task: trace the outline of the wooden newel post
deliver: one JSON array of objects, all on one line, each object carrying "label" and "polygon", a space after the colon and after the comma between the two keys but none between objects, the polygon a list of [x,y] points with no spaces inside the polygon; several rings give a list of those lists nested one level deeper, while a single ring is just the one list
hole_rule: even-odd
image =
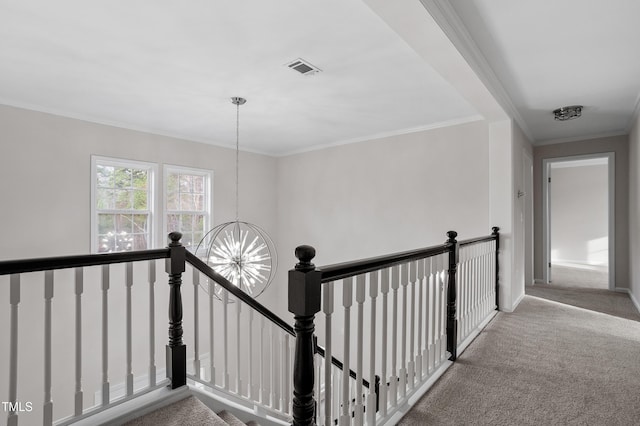
[{"label": "wooden newel post", "polygon": [[447,231],[448,240],[445,243],[449,250],[448,281],[447,304],[447,321],[446,325],[447,341],[447,349],[451,355],[449,359],[454,362],[457,357],[457,335],[456,302],[457,304],[456,278],[458,259],[458,244],[456,240],[457,232],[453,231]]},{"label": "wooden newel post", "polygon": [[492,227],[492,235],[495,236],[495,298],[496,310],[499,310],[499,235],[500,237],[499,231],[500,227]]},{"label": "wooden newel post", "polygon": [[186,385],[186,346],[182,341],[183,331],[182,324],[183,312],[181,292],[182,278],[182,274],[185,270],[186,254],[186,250],[180,242],[182,235],[180,232],[173,232],[169,234],[170,242],[168,247],[170,250],[170,257],[166,259],[165,269],[169,276],[170,295],[169,300],[169,342],[166,346],[166,367],[167,377],[171,382],[171,389],[175,389],[182,386]]},{"label": "wooden newel post", "polygon": [[294,314],[296,338],[294,360],[293,383],[293,425],[315,425],[316,407],[316,402],[314,398],[314,356],[315,352],[314,339],[314,322],[315,314],[320,311],[321,301],[321,272],[316,270],[314,264],[310,262],[315,256],[315,248],[304,245],[296,248],[295,255],[299,262],[294,269],[289,271],[288,294],[288,310]]}]

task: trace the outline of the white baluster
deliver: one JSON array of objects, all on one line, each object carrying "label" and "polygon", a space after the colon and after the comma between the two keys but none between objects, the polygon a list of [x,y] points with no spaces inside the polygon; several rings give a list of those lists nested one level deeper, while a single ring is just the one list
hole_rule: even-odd
[{"label": "white baluster", "polygon": [[156,278],[156,263],[154,259],[149,262],[148,274],[149,288],[149,386],[153,388],[156,384],[155,346],[155,289],[154,289]]},{"label": "white baluster", "polygon": [[431,355],[433,352],[432,335],[431,333],[433,321],[433,298],[432,293],[434,277],[433,272],[433,257],[425,259],[426,277],[425,302],[426,307],[425,318],[425,350],[423,354],[423,361],[425,365],[425,371],[426,375],[430,375],[431,371]]},{"label": "white baluster", "polygon": [[364,321],[365,282],[366,278],[366,274],[361,274],[356,277],[356,291],[357,313],[357,335],[356,340],[357,344],[356,355],[356,384],[355,388],[356,396],[354,419],[355,423],[359,425],[363,423],[364,408],[363,403],[363,365]]},{"label": "white baluster", "polygon": [[417,264],[417,262],[412,262],[407,264],[409,268],[409,280],[411,284],[410,313],[409,351],[408,362],[408,374],[407,379],[409,387],[413,389],[415,385],[415,343],[415,316],[416,294]]},{"label": "white baluster", "polygon": [[209,381],[212,386],[215,386],[216,371],[215,368],[215,351],[214,353],[215,345],[215,339],[214,304],[215,285],[214,280],[208,279],[209,316],[209,373],[210,377]]},{"label": "white baluster", "polygon": [[[335,420],[339,420],[341,407],[342,395],[342,390],[340,386],[336,388],[337,391],[333,393],[333,404],[332,412],[336,414],[334,414],[332,419],[331,426],[336,424]],[[332,374],[332,383],[340,383],[342,371],[337,368],[332,368],[333,373]]]},{"label": "white baluster", "polygon": [[256,401],[258,400],[257,394],[254,383],[253,372],[253,338],[254,316],[254,312],[252,308],[249,308],[248,341],[248,382],[248,386],[247,390],[249,399]]},{"label": "white baluster", "polygon": [[109,265],[102,265],[102,279],[101,283],[102,295],[102,405],[105,406],[109,404],[110,398],[110,386],[108,378],[108,292],[110,284],[109,279]]},{"label": "white baluster", "polygon": [[402,313],[401,334],[402,338],[401,343],[401,367],[399,371],[399,377],[400,397],[402,398],[406,397],[407,373],[406,363],[407,361],[407,302],[409,277],[408,272],[408,263],[401,266],[401,274],[400,283],[403,288],[402,295],[403,295],[402,302]]},{"label": "white baluster", "polygon": [[282,396],[281,409],[283,413],[288,413],[289,401],[291,398],[290,382],[289,355],[289,339],[290,335],[287,333],[283,333],[283,336],[281,333],[281,340],[282,344],[281,349],[281,359],[282,357],[281,367],[282,375],[281,373],[282,381]]},{"label": "white baluster", "polygon": [[374,271],[369,274],[369,294],[371,301],[370,321],[369,325],[370,329],[370,340],[369,353],[370,357],[369,362],[369,391],[366,404],[367,422],[368,425],[375,425],[376,408],[376,400],[375,385],[376,377],[375,373],[376,333],[376,307],[378,291],[378,271]]},{"label": "white baluster", "polygon": [[242,396],[242,382],[240,372],[240,362],[242,353],[241,350],[241,341],[243,337],[241,329],[241,306],[242,302],[238,298],[236,301],[236,341],[236,393],[240,396]]},{"label": "white baluster", "polygon": [[324,404],[319,403],[322,396],[322,382],[321,378],[323,377],[323,362],[321,362],[319,354],[314,354],[314,365],[315,369],[314,380],[314,384],[316,385],[315,394],[314,396],[316,400],[317,405],[316,406],[317,408],[316,419],[321,419],[325,417],[324,408]]},{"label": "white baluster", "polygon": [[260,362],[260,369],[259,373],[260,381],[260,389],[262,390],[261,397],[261,403],[266,406],[268,406],[270,397],[269,392],[265,378],[267,373],[265,363],[266,365],[266,357],[261,355],[265,354],[265,318],[261,315],[260,326],[260,355],[261,353]]},{"label": "white baluster", "polygon": [[415,363],[416,369],[416,375],[419,381],[421,381],[423,376],[423,354],[423,347],[422,343],[423,331],[422,332],[424,313],[423,309],[424,293],[425,263],[425,259],[420,259],[417,263],[417,282],[419,291],[418,292],[418,319],[417,342],[417,350]]},{"label": "white baluster", "polygon": [[82,305],[83,283],[83,268],[75,268],[75,287],[74,291],[75,295],[75,383],[74,406],[74,415],[79,416],[83,413],[82,368]]},{"label": "white baluster", "polygon": [[270,351],[270,377],[271,393],[272,397],[271,402],[271,407],[277,410],[278,409],[279,393],[278,384],[276,378],[277,358],[277,345],[275,344],[274,327],[273,323],[271,321],[269,324],[270,339],[269,337]]},{"label": "white baluster", "polygon": [[460,325],[459,341],[463,340],[467,335],[467,312],[469,300],[469,293],[467,287],[468,280],[467,273],[467,259],[468,247],[461,247],[459,252],[460,258],[460,265],[458,268],[458,274],[460,277],[460,291],[458,295],[459,304],[458,302],[459,321]]},{"label": "white baluster", "polygon": [[325,393],[324,399],[325,405],[324,412],[325,416],[324,421],[325,426],[332,426],[332,392],[333,384],[331,380],[332,376],[332,316],[334,309],[334,283],[330,282],[323,285],[322,289],[323,293],[323,312],[325,316],[325,354],[324,361],[325,387],[324,385]]},{"label": "white baluster", "polygon": [[284,383],[284,392],[285,402],[283,407],[283,411],[288,414],[291,413],[291,402],[292,398],[289,397],[292,395],[291,386],[291,371],[292,371],[290,351],[290,336],[288,333],[284,335],[284,346],[283,350],[284,358],[284,373],[283,377]]},{"label": "white baluster", "polygon": [[385,417],[387,413],[388,387],[387,382],[387,342],[388,320],[388,310],[387,301],[389,289],[389,274],[390,270],[388,268],[381,271],[381,282],[382,304],[382,340],[381,345],[382,349],[381,354],[381,379],[379,400],[381,416]]},{"label": "white baluster", "polygon": [[390,402],[392,407],[396,407],[398,399],[398,376],[396,371],[397,365],[397,354],[398,350],[397,337],[398,302],[397,297],[400,275],[399,266],[392,266],[391,274],[392,302],[392,323],[391,368],[391,374],[389,391],[390,395]]},{"label": "white baluster", "polygon": [[125,377],[126,389],[126,395],[129,396],[133,395],[133,384],[132,361],[132,311],[131,290],[133,283],[133,263],[125,263],[125,276],[126,298],[125,306],[126,312],[126,373]]},{"label": "white baluster", "polygon": [[229,392],[230,386],[230,380],[228,362],[228,354],[229,350],[228,337],[228,326],[229,328],[228,313],[229,297],[227,289],[223,289],[222,292],[223,318],[223,345],[224,343],[223,352],[223,367],[224,389]]},{"label": "white baluster", "polygon": [[441,254],[441,267],[443,271],[441,275],[441,279],[440,298],[441,313],[440,320],[440,340],[441,344],[440,359],[439,361],[440,363],[445,360],[446,356],[446,287],[448,280],[447,266],[448,264],[448,255]]},{"label": "white baluster", "polygon": [[[13,273],[10,277],[10,348],[9,371],[9,402],[16,404],[17,400],[17,384],[18,362],[18,311],[20,300],[20,275]],[[18,415],[15,410],[11,410],[8,415],[7,422],[7,426],[18,426]]]},{"label": "white baluster", "polygon": [[434,369],[439,365],[439,355],[441,351],[441,343],[439,337],[440,323],[440,319],[442,311],[442,307],[440,303],[441,271],[441,255],[439,255],[434,258],[435,266],[434,300],[434,315],[433,328],[434,350]]},{"label": "white baluster", "polygon": [[350,408],[350,375],[350,308],[352,305],[353,293],[352,295],[353,278],[347,278],[343,280],[343,296],[344,318],[344,355],[342,377],[342,408],[340,420],[340,425],[349,425],[351,417]]},{"label": "white baluster", "polygon": [[52,270],[45,271],[45,278],[44,297],[45,301],[44,326],[44,391],[43,422],[44,425],[51,425],[53,420],[52,416],[53,412],[53,404],[51,396],[51,339],[52,315],[51,308],[54,289],[54,274]]},{"label": "white baluster", "polygon": [[201,378],[201,362],[199,352],[200,352],[199,345],[199,323],[200,325],[199,316],[199,296],[200,276],[200,272],[196,268],[192,268],[192,274],[194,305],[193,311],[194,317],[194,329],[193,327],[194,335],[194,358],[193,365],[195,378]]}]

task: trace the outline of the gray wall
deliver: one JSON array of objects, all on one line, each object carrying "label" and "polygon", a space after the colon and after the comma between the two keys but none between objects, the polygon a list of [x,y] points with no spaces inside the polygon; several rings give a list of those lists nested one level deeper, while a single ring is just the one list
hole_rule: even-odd
[{"label": "gray wall", "polygon": [[[293,254],[296,245],[311,244],[317,249],[316,265],[324,265],[443,243],[448,230],[457,230],[461,239],[490,234],[489,209],[489,165],[488,130],[486,123],[476,122],[468,124],[335,147],[284,157],[278,160],[278,239],[280,247],[281,268],[277,277],[284,281],[286,272],[296,263]],[[286,289],[282,287],[282,298],[286,300]]]},{"label": "gray wall", "polygon": [[603,252],[594,253],[588,246],[588,242],[608,236],[608,165],[589,165],[572,167],[552,167],[552,183],[550,188],[551,232],[552,261],[565,261],[586,264],[599,264],[599,260],[607,263],[608,257],[607,243],[605,243]]},{"label": "gray wall", "polygon": [[[1,260],[90,253],[90,162],[92,154],[113,157],[210,169],[214,171],[214,223],[233,220],[235,213],[235,150],[180,140],[15,108],[0,106],[0,193],[3,203],[0,215],[3,242],[0,246]],[[42,273],[23,274],[19,310],[19,350],[18,373],[20,380],[18,400],[34,402],[34,408],[28,419],[41,419],[42,397],[44,322],[43,280]],[[53,384],[59,391],[54,396],[57,415],[71,414],[74,381],[68,377],[73,370],[74,315],[73,270],[56,272],[53,305]],[[271,235],[276,236],[276,159],[269,156],[241,153],[241,212],[242,218],[263,226]],[[99,273],[85,270],[83,301],[83,383],[85,407],[93,404],[93,393],[100,385],[100,324],[101,302]],[[109,293],[109,375],[112,385],[124,382],[125,330],[123,268],[115,265],[111,270],[112,283]],[[156,362],[159,369],[163,367],[167,328],[167,306],[166,276],[163,263],[158,261],[156,291]],[[148,287],[145,267],[134,271],[133,300],[133,336],[148,336]],[[146,372],[148,353],[147,337],[133,339],[133,362],[136,376]],[[3,275],[0,279],[0,321],[9,327],[9,278]],[[193,328],[189,324],[189,286],[185,284],[185,340],[189,348],[193,348],[190,338]],[[0,383],[7,384],[8,344],[0,345]],[[7,401],[8,386],[0,386],[0,400]],[[267,293],[261,301],[271,303],[278,299]]]},{"label": "gray wall", "polygon": [[539,146],[534,147],[534,253],[535,279],[543,279],[543,235],[542,196],[542,163],[543,159],[598,153],[615,152],[615,246],[616,252],[615,273],[616,281],[615,286],[619,288],[629,288],[629,206],[628,202],[629,186],[629,145],[627,136],[615,136],[581,141]]},{"label": "gray wall", "polygon": [[630,151],[629,156],[630,183],[629,188],[629,225],[630,239],[629,243],[630,265],[630,284],[631,296],[640,311],[640,116],[635,116],[633,126],[629,138]]}]

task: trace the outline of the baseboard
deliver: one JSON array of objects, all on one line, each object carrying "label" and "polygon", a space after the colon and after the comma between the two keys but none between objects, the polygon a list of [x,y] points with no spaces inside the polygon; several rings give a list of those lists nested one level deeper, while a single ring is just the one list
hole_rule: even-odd
[{"label": "baseboard", "polygon": [[487,316],[476,328],[476,329],[467,336],[458,346],[457,350],[457,354],[459,357],[470,344],[483,330],[493,318],[497,315],[498,311],[493,309]]},{"label": "baseboard", "polygon": [[629,293],[630,298],[638,311],[639,313],[640,311],[640,304],[638,300],[636,298],[633,292],[628,290],[628,295]]},{"label": "baseboard", "polygon": [[614,291],[628,294],[630,298],[636,309],[640,312],[640,304],[634,294],[631,290],[627,288],[615,287]]},{"label": "baseboard", "polygon": [[523,292],[518,298],[515,302],[513,306],[513,310],[515,310],[520,303],[524,298],[525,297],[525,293]]}]

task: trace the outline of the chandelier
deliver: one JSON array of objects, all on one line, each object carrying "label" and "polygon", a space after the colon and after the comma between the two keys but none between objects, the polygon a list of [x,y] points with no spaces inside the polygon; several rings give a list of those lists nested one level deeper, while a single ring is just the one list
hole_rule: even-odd
[{"label": "chandelier", "polygon": [[[239,220],[239,112],[240,106],[246,103],[246,99],[234,96],[231,100],[236,107],[236,193],[235,220],[221,224],[213,228],[205,235],[196,248],[196,254],[213,269],[243,291],[253,297],[257,297],[266,289],[273,279],[277,266],[277,256],[274,243],[267,233],[259,226]],[[222,290],[217,284],[214,289],[216,295],[220,297]]]}]

